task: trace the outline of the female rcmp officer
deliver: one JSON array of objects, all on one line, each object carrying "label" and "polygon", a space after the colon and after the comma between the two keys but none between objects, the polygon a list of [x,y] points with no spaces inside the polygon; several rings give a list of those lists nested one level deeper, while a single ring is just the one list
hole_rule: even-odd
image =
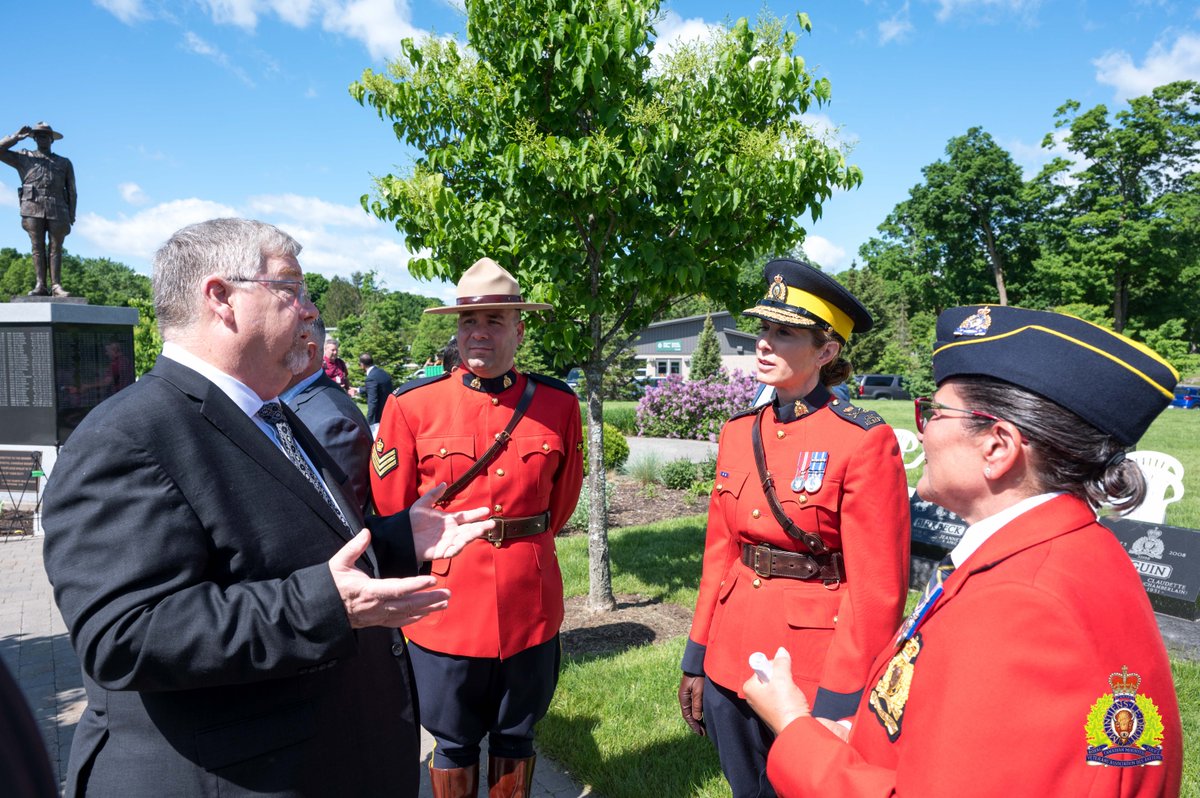
[{"label": "female rcmp officer", "polygon": [[1144,587],[1120,541],[1096,520],[1101,503],[1132,510],[1146,491],[1141,472],[1125,455],[1170,401],[1177,376],[1167,363],[1140,344],[1074,317],[1010,307],[972,306],[947,310],[939,317],[932,370],[939,387],[933,398],[916,400],[927,463],[917,491],[970,523],[959,544],[936,570],[921,602],[877,658],[847,742],[811,720],[807,698],[791,683],[787,652],[778,652],[768,682],[752,675],[742,686],[753,707],[778,735],[771,749],[767,774],[782,796],[1079,796],[1137,798],[1179,795],[1183,752],[1180,716],[1168,658]]},{"label": "female rcmp officer", "polygon": [[683,660],[679,699],[684,720],[698,734],[711,737],[735,798],[775,795],[764,774],[771,735],[750,710],[741,692],[750,653],[786,647],[795,654],[797,681],[813,703],[815,714],[831,723],[854,715],[873,657],[896,630],[907,589],[909,525],[907,486],[896,438],[881,416],[832,397],[829,388],[847,379],[851,365],[839,355],[851,333],[868,330],[873,322],[867,310],[837,282],[801,261],[775,260],[765,266],[768,294],[744,314],[762,319],[757,352],[758,380],[776,389],[774,403],[733,417],[721,432],[697,605]]}]

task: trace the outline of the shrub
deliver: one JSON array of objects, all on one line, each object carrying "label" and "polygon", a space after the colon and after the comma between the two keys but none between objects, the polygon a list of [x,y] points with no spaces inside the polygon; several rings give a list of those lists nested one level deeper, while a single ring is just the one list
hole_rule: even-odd
[{"label": "shrub", "polygon": [[754,377],[735,371],[731,374],[722,369],[716,377],[685,382],[673,377],[656,387],[649,388],[638,404],[637,413],[638,435],[716,441],[722,426],[733,415],[751,407],[757,387]]},{"label": "shrub", "polygon": [[[604,445],[603,464],[606,471],[613,471],[619,469],[625,462],[629,455],[629,446],[620,430],[611,424],[604,422],[603,427]],[[584,475],[588,474],[588,441],[587,430],[585,426],[583,438],[583,451]]]},{"label": "shrub", "polygon": [[[582,486],[577,504],[563,528],[585,532],[588,528],[590,516],[590,490],[586,481]],[[606,481],[604,506],[606,515],[610,509],[614,490],[613,484]]]},{"label": "shrub", "polygon": [[661,481],[660,471],[662,467],[661,459],[655,452],[648,452],[643,454],[629,464],[626,472],[644,487]]},{"label": "shrub", "polygon": [[697,465],[689,459],[676,459],[667,463],[661,468],[660,475],[663,484],[669,488],[679,490],[690,488],[697,480]]},{"label": "shrub", "polygon": [[624,435],[636,435],[637,429],[637,408],[633,403],[611,406],[606,403],[603,412],[604,422],[618,428]]}]

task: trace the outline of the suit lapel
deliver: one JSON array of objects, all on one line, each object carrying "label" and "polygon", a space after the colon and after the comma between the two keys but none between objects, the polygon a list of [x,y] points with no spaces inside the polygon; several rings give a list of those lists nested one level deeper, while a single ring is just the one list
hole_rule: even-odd
[{"label": "suit lapel", "polygon": [[[283,485],[316,514],[343,540],[350,539],[346,527],[296,467],[245,413],[222,391],[198,373],[169,359],[160,358],[150,375],[161,377],[201,403],[200,412],[218,431],[272,477]],[[319,459],[312,455],[311,435],[285,405],[284,412],[293,427],[302,429],[305,437],[303,445],[311,460],[318,465],[340,507],[345,511],[346,504],[335,482],[330,482]],[[359,513],[350,513],[345,516],[352,524],[361,520]]]}]

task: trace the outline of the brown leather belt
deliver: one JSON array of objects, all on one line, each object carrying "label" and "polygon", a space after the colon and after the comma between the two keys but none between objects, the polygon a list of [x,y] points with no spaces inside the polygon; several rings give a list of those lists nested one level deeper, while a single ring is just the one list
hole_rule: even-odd
[{"label": "brown leather belt", "polygon": [[845,582],[845,574],[842,553],[838,551],[816,557],[806,554],[785,551],[766,544],[751,545],[743,543],[741,547],[741,562],[763,578],[779,577],[802,580],[821,580],[827,584]]},{"label": "brown leather belt", "polygon": [[548,528],[549,515],[548,511],[535,516],[514,518],[506,518],[493,516],[490,520],[496,521],[495,527],[484,533],[483,539],[491,543],[499,549],[504,540],[532,536],[545,532]]}]

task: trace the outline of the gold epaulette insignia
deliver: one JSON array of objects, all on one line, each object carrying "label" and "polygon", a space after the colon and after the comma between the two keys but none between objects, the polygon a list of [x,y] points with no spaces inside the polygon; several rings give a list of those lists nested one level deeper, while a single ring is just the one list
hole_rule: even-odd
[{"label": "gold epaulette insignia", "polygon": [[371,459],[371,464],[376,476],[381,479],[398,466],[398,457],[397,450],[393,448],[385,452],[383,439],[376,439],[372,450]]}]

